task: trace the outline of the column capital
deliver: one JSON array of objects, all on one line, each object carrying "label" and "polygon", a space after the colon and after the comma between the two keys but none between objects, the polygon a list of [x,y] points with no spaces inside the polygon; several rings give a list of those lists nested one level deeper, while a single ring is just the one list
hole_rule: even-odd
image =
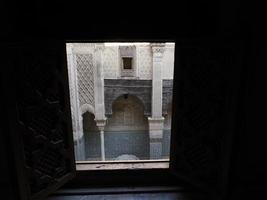
[{"label": "column capital", "polygon": [[164,121],[164,117],[157,118],[149,117],[148,116],[149,128],[151,130],[163,130]]},{"label": "column capital", "polygon": [[165,48],[165,43],[151,43],[151,45],[150,43],[153,55],[157,54],[158,56],[163,54],[163,53],[165,49],[164,46]]},{"label": "column capital", "polygon": [[103,131],[106,124],[106,118],[102,118],[104,119],[95,119],[96,125],[98,127],[100,131]]}]

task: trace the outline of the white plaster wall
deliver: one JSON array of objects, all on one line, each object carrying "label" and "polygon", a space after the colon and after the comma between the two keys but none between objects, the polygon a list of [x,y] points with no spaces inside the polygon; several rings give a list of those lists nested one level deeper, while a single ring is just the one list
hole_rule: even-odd
[{"label": "white plaster wall", "polygon": [[73,51],[74,55],[76,53],[88,54],[92,54],[94,53],[94,49],[95,43],[71,43],[73,47]]},{"label": "white plaster wall", "polygon": [[[136,65],[137,71],[136,78],[143,80],[152,80],[152,53],[151,48],[149,43],[147,44],[140,44],[136,46]],[[119,46],[105,46],[103,52],[103,63],[104,79],[115,79],[120,78],[120,65],[119,50]],[[165,50],[163,54],[162,73],[162,79],[173,79],[174,65],[174,50],[175,46],[174,43],[166,43]],[[94,54],[94,43],[73,43],[73,53],[81,53]]]},{"label": "white plaster wall", "polygon": [[[152,78],[152,53],[151,49],[150,44],[140,44],[136,46],[136,66],[137,70],[136,77],[137,79],[146,80],[151,80]],[[119,46],[105,46],[103,53],[103,62],[104,74],[104,78],[109,79],[115,79],[120,78],[120,65],[119,50]],[[173,79],[174,65],[174,47],[175,47],[174,43],[167,43],[165,47],[165,50],[163,54],[162,77],[162,79]]]}]

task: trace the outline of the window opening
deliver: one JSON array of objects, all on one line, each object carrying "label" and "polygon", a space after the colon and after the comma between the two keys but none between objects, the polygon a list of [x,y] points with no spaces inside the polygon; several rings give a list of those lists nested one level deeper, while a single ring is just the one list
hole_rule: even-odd
[{"label": "window opening", "polygon": [[123,69],[132,69],[132,58],[130,57],[125,57],[121,58],[123,59]]},{"label": "window opening", "polygon": [[[70,95],[75,156],[77,166],[81,164],[93,166],[85,169],[99,169],[100,163],[104,164],[106,169],[134,167],[135,163],[142,164],[141,168],[151,168],[153,162],[160,163],[159,168],[168,167],[170,148],[172,104],[172,95],[175,43],[116,43],[108,42],[106,43],[66,43],[67,51],[69,82]],[[122,70],[131,70],[123,75]],[[164,163],[168,165],[161,165]]]}]

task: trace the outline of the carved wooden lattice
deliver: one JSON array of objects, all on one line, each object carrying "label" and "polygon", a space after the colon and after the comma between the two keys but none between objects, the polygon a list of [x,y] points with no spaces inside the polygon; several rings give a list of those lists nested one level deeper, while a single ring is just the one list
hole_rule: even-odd
[{"label": "carved wooden lattice", "polygon": [[78,89],[80,105],[82,105],[86,103],[93,106],[94,108],[94,73],[93,62],[93,58],[92,54],[76,54],[77,69],[78,75],[77,73],[78,79]]},{"label": "carved wooden lattice", "polygon": [[71,129],[71,117],[68,99],[68,84],[66,71],[64,63],[64,43],[62,48],[54,48],[39,46],[32,46],[20,48],[16,58],[16,96],[18,128],[17,132],[21,136],[23,148],[22,156],[24,165],[25,184],[23,187],[27,187],[27,194],[29,199],[34,199],[45,195],[49,189],[58,187],[69,178],[73,176],[74,166],[73,145]]}]

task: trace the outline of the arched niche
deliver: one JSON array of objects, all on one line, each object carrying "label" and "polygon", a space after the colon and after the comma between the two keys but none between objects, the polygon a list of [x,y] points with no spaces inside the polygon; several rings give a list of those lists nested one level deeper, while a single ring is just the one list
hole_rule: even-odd
[{"label": "arched niche", "polygon": [[133,95],[125,94],[120,96],[116,99],[114,101],[112,104],[112,116],[108,118],[106,127],[105,128],[106,131],[119,131],[144,130],[148,130],[148,122],[147,118],[144,114],[144,106],[141,100],[137,97]]},{"label": "arched niche", "polygon": [[83,129],[85,144],[85,154],[86,160],[97,161],[97,160],[101,160],[101,146],[99,132],[97,125],[96,127],[95,117],[93,113],[87,111],[82,114],[82,121]]},{"label": "arched niche", "polygon": [[144,113],[147,117],[151,115],[151,109],[152,87],[152,81],[150,80],[138,80],[110,79],[106,79],[104,80],[105,86],[104,90],[105,89],[104,93],[105,97],[105,115],[108,117],[114,114],[113,113],[112,107],[114,102],[120,97],[124,94],[128,94],[137,97],[142,103],[144,107]]},{"label": "arched niche", "polygon": [[105,127],[105,154],[107,160],[112,160],[116,159],[119,155],[134,155],[140,159],[149,159],[149,139],[148,120],[144,113],[144,106],[140,100],[136,96],[132,95],[121,95],[112,103],[112,107],[113,113],[111,117],[107,119],[107,123]]},{"label": "arched niche", "polygon": [[95,112],[94,107],[92,105],[88,104],[84,104],[80,107],[80,111],[82,115],[86,112],[88,112],[94,114]]}]

